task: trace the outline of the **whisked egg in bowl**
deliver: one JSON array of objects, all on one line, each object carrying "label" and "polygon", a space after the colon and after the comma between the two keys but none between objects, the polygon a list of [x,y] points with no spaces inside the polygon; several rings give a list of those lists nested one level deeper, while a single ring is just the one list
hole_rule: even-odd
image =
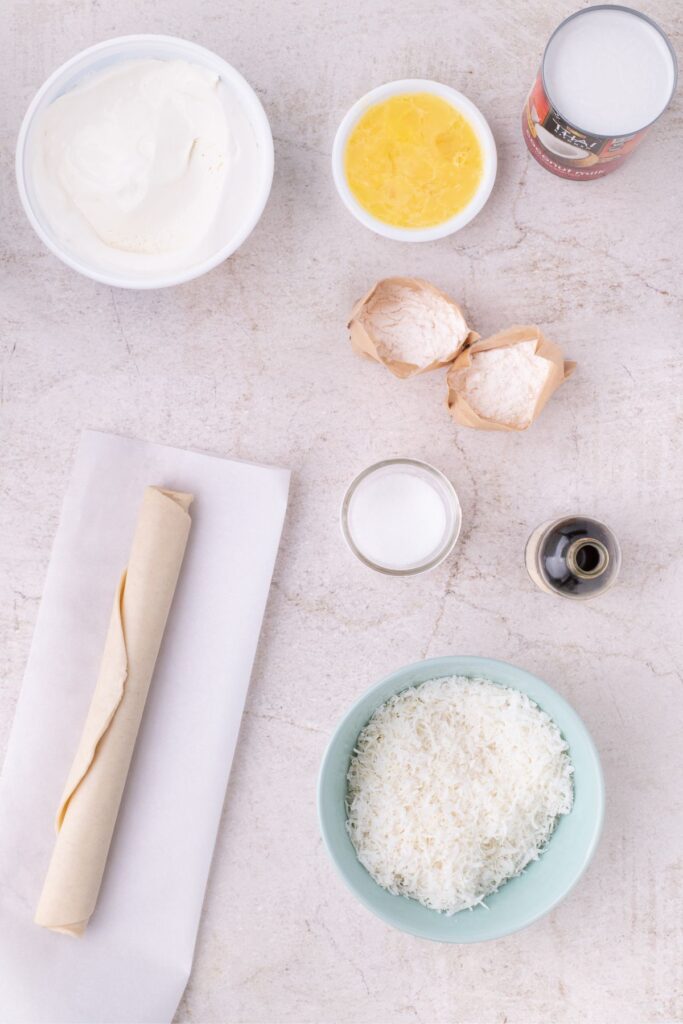
[{"label": "whisked egg in bowl", "polygon": [[347,208],[362,224],[381,235],[401,241],[431,241],[448,235],[467,225],[485,205],[495,182],[497,163],[495,140],[483,115],[467,97],[448,86],[425,79],[406,79],[382,85],[366,94],[353,105],[340,124],[334,142],[332,160],[333,177],[340,196]]}]

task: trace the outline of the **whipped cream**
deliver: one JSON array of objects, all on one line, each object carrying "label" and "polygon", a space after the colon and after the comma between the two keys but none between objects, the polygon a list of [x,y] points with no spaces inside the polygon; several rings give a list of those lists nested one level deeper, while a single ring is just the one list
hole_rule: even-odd
[{"label": "whipped cream", "polygon": [[258,184],[258,144],[246,114],[218,76],[205,68],[180,60],[141,59],[118,63],[88,77],[52,103],[40,115],[34,132],[31,169],[35,193],[49,228],[75,255],[109,270],[151,272],[179,270],[207,259],[230,240],[230,236],[238,229]]}]

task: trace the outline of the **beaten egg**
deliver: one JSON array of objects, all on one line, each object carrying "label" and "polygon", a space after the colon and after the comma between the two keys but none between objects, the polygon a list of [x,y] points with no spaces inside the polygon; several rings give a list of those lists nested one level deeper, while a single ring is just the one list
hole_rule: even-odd
[{"label": "beaten egg", "polygon": [[397,95],[370,107],[361,117],[350,134],[345,151],[345,174],[352,194],[368,213],[384,223],[403,228],[424,228],[441,224],[466,208],[476,193],[483,176],[484,156],[475,130],[465,116],[450,103],[436,95],[427,92]]}]

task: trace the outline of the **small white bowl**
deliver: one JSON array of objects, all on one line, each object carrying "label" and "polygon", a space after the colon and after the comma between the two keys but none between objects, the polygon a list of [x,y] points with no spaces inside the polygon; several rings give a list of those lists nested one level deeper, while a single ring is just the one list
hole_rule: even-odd
[{"label": "small white bowl", "polygon": [[[385,84],[370,91],[355,103],[344,117],[335,136],[332,155],[332,171],[336,187],[342,200],[351,213],[366,227],[382,236],[400,241],[418,242],[435,240],[454,233],[469,223],[484,206],[494,185],[497,168],[497,154],[495,141],[487,121],[477,107],[463,94],[441,83],[422,79],[406,79]],[[470,203],[456,215],[437,225],[424,228],[406,228],[390,225],[373,216],[356,199],[348,185],[344,164],[344,157],[348,138],[363,114],[371,107],[393,96],[421,92],[427,92],[443,98],[464,115],[473,128],[482,149],[484,164],[482,179]]]},{"label": "small white bowl", "polygon": [[[274,161],[273,140],[267,116],[255,92],[238,71],[220,57],[201,46],[179,38],[163,35],[142,34],[114,38],[95,45],[77,54],[54,72],[37,92],[24,117],[18,137],[16,155],[16,174],[20,199],[30,223],[47,248],[68,266],[91,279],[113,286],[135,289],[163,288],[183,283],[208,272],[232,254],[245,240],[259,221],[271,190]],[[31,135],[36,116],[56,99],[74,87],[85,77],[122,61],[150,58],[164,60],[184,60],[216,73],[237,99],[253,128],[260,157],[258,188],[251,206],[245,210],[238,228],[206,259],[182,268],[138,275],[134,272],[118,271],[86,262],[68,248],[51,228],[37,201],[31,178],[30,162],[27,158],[31,142]]]}]

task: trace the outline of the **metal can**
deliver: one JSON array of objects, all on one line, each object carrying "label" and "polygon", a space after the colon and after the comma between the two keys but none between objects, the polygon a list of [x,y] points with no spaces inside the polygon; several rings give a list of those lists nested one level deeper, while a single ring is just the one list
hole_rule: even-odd
[{"label": "metal can", "polygon": [[563,21],[550,38],[545,50],[539,73],[526,101],[522,118],[522,129],[527,148],[541,165],[558,176],[574,180],[590,180],[614,171],[639,144],[651,126],[666,109],[675,90],[677,77],[676,57],[669,39],[657,24],[641,12],[619,5],[598,5],[582,9]]}]

